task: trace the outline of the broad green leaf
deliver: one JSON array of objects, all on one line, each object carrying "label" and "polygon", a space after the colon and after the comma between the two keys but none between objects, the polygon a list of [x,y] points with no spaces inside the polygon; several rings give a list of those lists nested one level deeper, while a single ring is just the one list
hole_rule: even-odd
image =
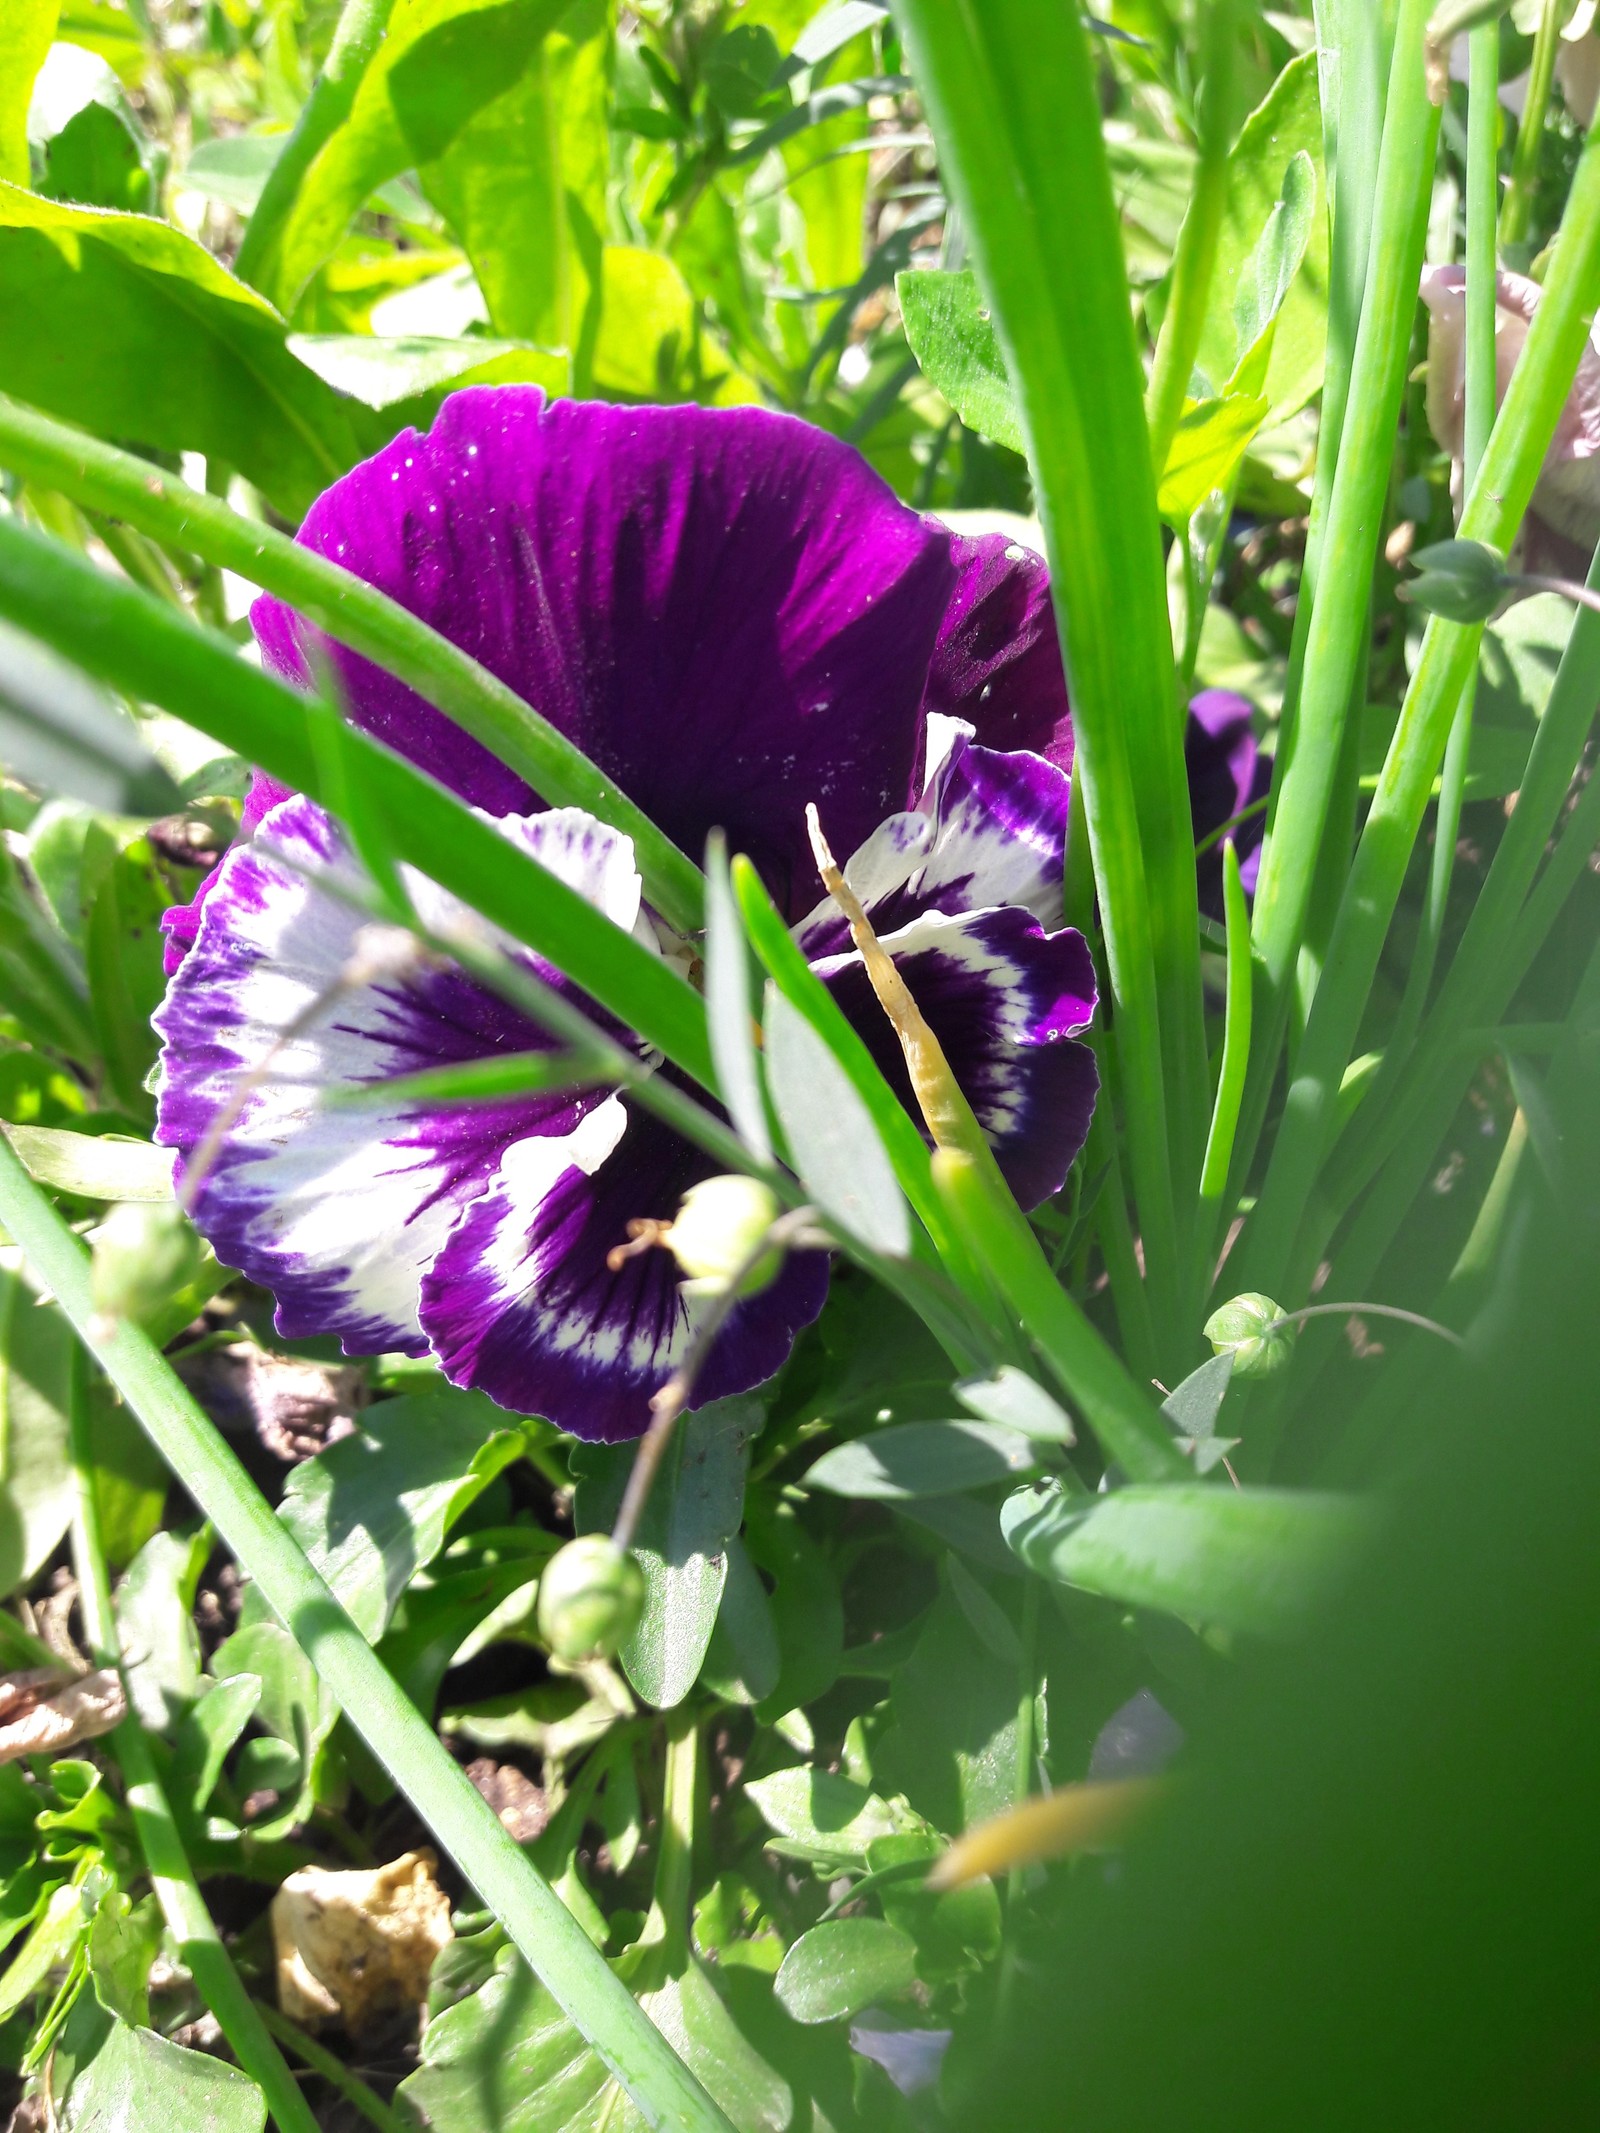
[{"label": "broad green leaf", "polygon": [[214,1678],[224,1683],[245,1675],[260,1684],[254,1719],[268,1737],[248,1739],[240,1755],[235,1777],[242,1793],[268,1788],[280,1794],[280,1805],[270,1819],[252,1822],[252,1833],[265,1840],[282,1836],[309,1812],[312,1802],[311,1779],[315,1755],[337,1721],[338,1708],[299,1646],[276,1622],[263,1618],[265,1610],[250,1587],[245,1610],[256,1615],[219,1646],[210,1664]]},{"label": "broad green leaf", "polygon": [[814,2024],[845,2019],[874,2003],[909,1991],[916,1979],[916,1944],[908,1934],[884,1920],[859,1917],[826,1920],[801,1936],[790,1948],[774,1982],[775,1998],[795,2022]]},{"label": "broad green leaf", "polygon": [[1235,1357],[1231,1349],[1212,1356],[1183,1380],[1163,1403],[1163,1410],[1176,1429],[1180,1448],[1194,1461],[1196,1472],[1203,1478],[1222,1462],[1240,1440],[1216,1435],[1217,1418],[1235,1368]]},{"label": "broad green leaf", "polygon": [[8,2019],[46,1980],[59,1963],[63,1970],[85,1931],[85,1891],[81,1884],[58,1887],[0,1979],[0,2020]]},{"label": "broad green leaf", "polygon": [[723,1100],[738,1133],[758,1165],[771,1163],[772,1153],[756,1047],[750,976],[750,954],[729,879],[725,846],[719,832],[708,845],[706,864],[705,990],[711,1047]]},{"label": "broad green leaf", "polygon": [[165,1462],[109,1382],[96,1374],[89,1387],[89,1427],[93,1490],[99,1518],[101,1544],[113,1573],[127,1566],[160,1528],[171,1477]]},{"label": "broad green leaf", "polygon": [[825,1693],[838,1677],[843,1647],[843,1619],[838,1570],[828,1551],[812,1538],[790,1505],[773,1506],[758,1494],[748,1501],[745,1538],[753,1560],[772,1582],[771,1609],[780,1655],[779,1680],[755,1708],[758,1722],[768,1724],[791,1709],[811,1703]]},{"label": "broad green leaf", "polygon": [[361,334],[290,334],[286,342],[292,354],[329,386],[373,409],[383,410],[414,397],[478,383],[533,382],[557,393],[567,386],[566,362],[520,342],[483,339],[390,338]]},{"label": "broad green leaf", "polygon": [[962,1404],[981,1419],[1013,1429],[1037,1440],[1072,1445],[1075,1435],[1070,1417],[1051,1394],[1025,1372],[1010,1364],[1002,1365],[989,1378],[959,1383],[954,1389]]},{"label": "broad green leaf", "polygon": [[[573,384],[581,392],[598,311],[601,246],[607,223],[607,130],[615,40],[611,0],[570,0],[541,39],[517,81],[465,123],[443,155],[419,169],[423,189],[448,222],[471,261],[494,331],[548,348],[571,351],[576,360]],[[564,364],[560,390],[568,389]]]},{"label": "broad green leaf", "polygon": [[96,1996],[107,2012],[132,2025],[149,2022],[149,1974],[163,1936],[163,1920],[153,1895],[135,1905],[125,1891],[114,1888],[98,1902],[91,1918],[88,1942],[90,1972]]},{"label": "broad green leaf", "polygon": [[1311,164],[1315,190],[1304,257],[1279,311],[1263,390],[1274,422],[1285,420],[1307,402],[1321,382],[1326,335],[1328,251],[1322,128],[1316,53],[1306,53],[1292,60],[1244,126],[1230,157],[1227,206],[1216,258],[1207,317],[1197,358],[1197,369],[1217,387],[1231,376],[1241,353],[1235,310],[1254,270],[1260,241],[1279,203],[1291,163],[1303,154]]},{"label": "broad green leaf", "polygon": [[102,1137],[56,1128],[16,1125],[0,1126],[28,1170],[41,1183],[88,1198],[112,1202],[161,1202],[173,1198],[173,1152],[148,1143],[119,1137]]},{"label": "broad green leaf", "polygon": [[150,2029],[118,2020],[93,2058],[78,2068],[59,2118],[63,2133],[181,2133],[261,2133],[267,2113],[262,2093],[247,2076],[214,2055],[183,2048]]},{"label": "broad green leaf", "polygon": [[803,1765],[781,1770],[747,1784],[744,1791],[778,1841],[772,1848],[790,1856],[822,1863],[863,1859],[870,1843],[910,1826],[910,1818],[862,1786],[832,1772]]},{"label": "broad green leaf", "polygon": [[118,842],[101,874],[86,917],[85,954],[91,1002],[108,1089],[117,1108],[132,1119],[153,1122],[153,1100],[144,1084],[159,1052],[151,1018],[164,996],[162,913],[173,902],[173,892],[147,838],[137,837]]},{"label": "broad green leaf", "polygon": [[[1303,261],[1312,230],[1317,190],[1316,174],[1309,155],[1298,150],[1285,169],[1280,198],[1273,208],[1258,244],[1242,270],[1234,299],[1234,320],[1240,364],[1245,364],[1275,323]],[[1236,364],[1234,376],[1238,389],[1261,390],[1257,385],[1244,386]]]},{"label": "broad green leaf", "polygon": [[[429,2020],[422,2039],[422,2064],[397,2091],[402,2104],[438,2133],[646,2133],[650,2122],[623,2091],[548,1993],[508,1951],[487,1985]],[[691,1960],[682,1972],[641,1995],[648,2013],[740,2133],[785,2133],[794,2109],[789,2087],[748,2044],[700,1966]]]},{"label": "broad green leaf", "polygon": [[384,41],[360,81],[350,111],[314,157],[262,273],[262,283],[290,314],[311,277],[336,250],[355,215],[378,188],[399,173],[437,162],[476,115],[506,95],[534,61],[542,38],[563,10],[564,0],[397,0]]},{"label": "broad green leaf", "polygon": [[0,179],[25,187],[31,180],[26,120],[35,79],[56,34],[59,0],[6,0],[0,11]]},{"label": "broad green leaf", "polygon": [[147,1728],[165,1734],[198,1693],[202,1677],[198,1634],[192,1617],[196,1588],[211,1546],[208,1528],[186,1536],[168,1530],[154,1534],[131,1563],[115,1594],[115,1613],[132,1706]]},{"label": "broad green leaf", "polygon": [[1350,1499],[1279,1489],[1176,1484],[1168,1487],[1128,1487],[1088,1505],[1043,1486],[1022,1490],[1005,1505],[1001,1522],[1011,1546],[1030,1568],[1057,1581],[1112,1598],[1241,1632],[1276,1638],[1297,1632],[1317,1602],[1333,1589],[1364,1530],[1359,1509]]},{"label": "broad green leaf", "polygon": [[236,467],[285,513],[294,517],[359,455],[368,439],[354,431],[347,406],[286,350],[282,323],[270,307],[178,228],[146,217],[65,206],[0,183],[0,388],[105,437],[169,451],[194,450]]},{"label": "broad green leaf", "polygon": [[56,36],[98,54],[111,64],[126,87],[137,88],[143,82],[149,62],[139,26],[131,12],[113,0],[62,0]]},{"label": "broad green leaf", "polygon": [[910,1220],[893,1167],[865,1103],[820,1034],[773,984],[767,984],[764,1018],[767,1082],[792,1161],[809,1195],[823,1212],[869,1249],[891,1256],[904,1256],[910,1249]]},{"label": "broad green leaf", "polygon": [[221,1775],[225,1760],[253,1717],[262,1695],[261,1679],[251,1674],[239,1674],[224,1680],[209,1682],[184,1714],[173,1737],[170,1784],[185,1807],[194,1815],[202,1815]]},{"label": "broad green leaf", "polygon": [[377,1640],[412,1577],[434,1559],[454,1522],[495,1476],[524,1453],[525,1437],[503,1412],[479,1394],[451,1391],[385,1400],[363,1411],[359,1430],[291,1470],[280,1516],[367,1638]]},{"label": "broad green leaf", "polygon": [[772,1605],[742,1539],[736,1534],[726,1543],[727,1571],[717,1619],[701,1679],[717,1693],[741,1703],[758,1703],[772,1692],[779,1678],[781,1659]]},{"label": "broad green leaf", "polygon": [[34,1291],[20,1274],[0,1266],[0,1597],[24,1587],[54,1552],[71,1522],[75,1488],[68,1454],[67,1393],[69,1361],[75,1337],[60,1311],[41,1307]]},{"label": "broad green leaf", "polygon": [[1158,505],[1163,517],[1176,528],[1184,526],[1214,489],[1226,489],[1269,410],[1266,397],[1231,393],[1220,397],[1187,403],[1174,434],[1159,489]]},{"label": "broad green leaf", "polygon": [[[629,1680],[640,1695],[657,1708],[672,1708],[687,1695],[699,1674],[716,1622],[727,1570],[727,1543],[739,1531],[750,1442],[764,1420],[760,1400],[744,1397],[718,1402],[681,1418],[665,1454],[632,1549],[645,1575],[647,1594],[644,1616],[620,1653]],[[575,1518],[579,1531],[601,1530],[611,1523],[637,1447],[629,1444],[612,1448],[588,1447],[575,1451],[573,1465],[581,1480]]]},{"label": "broad green leaf", "polygon": [[911,1805],[941,1829],[962,1830],[1011,1806],[1015,1793],[1019,1690],[1018,1667],[998,1659],[993,1643],[1004,1637],[981,1604],[990,1597],[979,1586],[980,1602],[966,1605],[952,1583],[925,1617],[912,1654],[895,1675],[890,1694],[895,1728],[884,1744],[881,1763],[888,1781],[900,1783]]},{"label": "broad green leaf", "polygon": [[608,398],[660,402],[692,397],[716,406],[760,401],[759,389],[735,370],[698,333],[693,297],[681,271],[671,259],[635,245],[607,244],[600,258],[601,302],[590,367],[590,389]]},{"label": "broad green leaf", "polygon": [[87,985],[78,948],[24,881],[15,858],[6,844],[0,842],[0,1008],[14,1019],[21,1037],[75,1059],[92,1060],[95,1042],[87,1001]]},{"label": "broad green leaf", "polygon": [[807,1485],[844,1497],[891,1500],[955,1494],[1029,1473],[1039,1464],[1034,1441],[1015,1429],[978,1421],[954,1420],[896,1426],[874,1432],[833,1448],[809,1468],[804,1478]]},{"label": "broad green leaf", "polygon": [[971,430],[1013,450],[1023,453],[1025,444],[1015,400],[996,332],[971,269],[954,272],[923,270],[901,272],[895,279],[908,341],[924,373]]},{"label": "broad green leaf", "polygon": [[141,212],[150,209],[152,189],[148,146],[139,123],[112,67],[104,58],[69,43],[54,46],[35,84],[28,115],[29,146],[39,168],[37,190],[44,195],[82,205]]}]

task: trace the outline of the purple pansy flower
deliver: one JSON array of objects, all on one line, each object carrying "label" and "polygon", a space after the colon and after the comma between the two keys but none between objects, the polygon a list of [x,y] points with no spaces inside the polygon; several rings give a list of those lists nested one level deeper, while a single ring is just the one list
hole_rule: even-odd
[{"label": "purple pansy flower", "polygon": [[[1185,749],[1193,825],[1198,845],[1248,809],[1255,809],[1227,836],[1239,855],[1241,883],[1247,895],[1253,895],[1259,871],[1267,815],[1261,804],[1270,790],[1272,763],[1259,749],[1254,736],[1252,708],[1246,699],[1226,689],[1207,689],[1190,700]],[[1199,903],[1203,912],[1219,920],[1224,916],[1222,841],[1209,844],[1197,861]]]},{"label": "purple pansy flower", "polygon": [[[1092,964],[1081,937],[1060,924],[1072,733],[1042,563],[999,537],[965,541],[903,506],[852,450],[811,426],[763,412],[548,403],[537,389],[479,387],[453,396],[426,437],[407,431],[318,500],[299,536],[419,613],[543,711],[691,853],[716,826],[757,865],[817,969],[892,1075],[904,1077],[887,1025],[811,860],[803,812],[810,801],[992,1138],[1000,1164],[1027,1206],[1059,1189],[1087,1131],[1097,1080],[1082,1034],[1096,1006]],[[534,1025],[460,972],[422,963],[374,970],[319,1017],[306,1012],[349,967],[362,921],[328,876],[358,880],[357,862],[322,809],[259,780],[246,837],[167,931],[178,967],[156,1022],[164,1041],[158,1137],[185,1161],[246,1089],[193,1193],[195,1219],[222,1259],[274,1291],[285,1335],[337,1334],[349,1352],[433,1353],[450,1379],[589,1439],[637,1435],[689,1332],[674,1263],[659,1251],[607,1266],[631,1219],[669,1216],[712,1164],[622,1095],[596,1089],[456,1107],[414,1101],[332,1110],[321,1091],[549,1043]],[[644,904],[629,839],[574,809],[548,809],[508,768],[399,682],[326,642],[357,722],[436,777],[652,949],[688,960]],[[826,1257],[810,1251],[734,1310],[698,1385],[703,1400],[746,1389],[772,1375],[825,1299]],[[266,598],[251,616],[268,666],[304,682],[308,626]],[[443,890],[408,872],[419,909],[443,931],[460,913]],[[525,950],[501,943],[547,984],[568,983]]]}]

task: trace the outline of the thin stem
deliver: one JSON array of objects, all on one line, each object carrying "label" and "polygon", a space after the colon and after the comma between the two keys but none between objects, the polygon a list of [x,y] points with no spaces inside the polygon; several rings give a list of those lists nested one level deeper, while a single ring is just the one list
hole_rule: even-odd
[{"label": "thin stem", "polygon": [[480,663],[382,592],[314,551],[187,485],[181,479],[0,394],[0,463],[96,512],[108,514],[154,539],[242,577],[282,600],[328,635],[405,682],[513,769],[550,805],[577,805],[631,837],[650,903],[681,931],[695,931],[701,922],[702,880],[698,869],[611,780],[569,740]]},{"label": "thin stem", "polygon": [[1262,1339],[1281,1328],[1317,1318],[1348,1317],[1356,1314],[1381,1317],[1400,1322],[1425,1330],[1458,1347],[1465,1345],[1460,1335],[1451,1328],[1421,1314],[1402,1308],[1368,1301],[1344,1303],[1335,1302],[1306,1306],[1273,1319],[1260,1330]]},{"label": "thin stem", "polygon": [[[173,1942],[239,2063],[261,2090],[281,2133],[316,2133],[316,2119],[261,2020],[210,1915],[174,1821],[140,1719],[131,1704],[108,1744],[124,1774],[128,1807],[151,1883]],[[97,1664],[122,1671],[123,1663],[94,1491],[95,1469],[90,1431],[90,1370],[86,1347],[74,1341],[69,1363],[68,1407],[70,1452],[75,1482],[72,1550],[87,1643]]]},{"label": "thin stem", "polygon": [[88,1254],[0,1136],[0,1220],[189,1493],[331,1690],[349,1720],[566,2013],[637,2104],[649,2125],[682,2133],[731,2133],[726,2119],[610,1968],[583,1930],[384,1667],[154,1344],[133,1324],[103,1328],[91,1300]]},{"label": "thin stem", "polygon": [[382,2133],[416,2133],[412,2121],[400,2119],[398,2113],[339,2059],[267,2002],[253,2002],[264,2026],[287,2050],[326,2081],[355,2110]]},{"label": "thin stem", "polygon": [[1200,1188],[1202,1218],[1199,1229],[1202,1280],[1208,1279],[1246,1078],[1251,1043],[1252,997],[1250,919],[1235,845],[1231,841],[1223,848],[1224,896],[1227,935],[1225,1023],[1222,1057]]},{"label": "thin stem", "polygon": [[1233,72],[1235,53],[1234,0],[1211,0],[1206,12],[1201,60],[1202,84],[1199,101],[1198,156],[1189,205],[1180,232],[1173,264],[1170,299],[1156,347],[1146,402],[1152,467],[1158,486],[1181,414],[1204,329],[1216,257],[1227,205],[1229,152],[1232,138]]},{"label": "thin stem", "polygon": [[[1526,241],[1531,224],[1534,193],[1537,186],[1538,166],[1564,11],[1560,0],[1545,0],[1536,31],[1523,111],[1512,158],[1510,175],[1500,219],[1500,241],[1507,247]],[[1485,26],[1487,34],[1494,35],[1498,26],[1492,22]]]},{"label": "thin stem", "polygon": [[[1037,1742],[1037,1641],[1042,1579],[1032,1575],[1024,1580],[1019,1658],[1019,1690],[1012,1786],[1012,1811],[1022,1808],[1033,1793]],[[1018,1960],[1017,1939],[1025,1881],[1025,1866],[1018,1861],[1007,1872],[1003,1946],[996,1995],[996,2022],[1003,2028],[1015,1992]]]},{"label": "thin stem", "polygon": [[687,1700],[666,1714],[667,1743],[664,1774],[660,1844],[653,1896],[664,1926],[668,1974],[680,1968],[687,1952],[689,1929],[689,1902],[693,1881],[693,1858],[698,1809],[700,1740],[699,1721]]},{"label": "thin stem", "polygon": [[234,267],[237,275],[288,311],[299,291],[280,287],[276,275],[278,242],[311,164],[328,139],[350,114],[361,80],[384,37],[395,0],[346,0],[321,71],[269,176],[242,236]]}]

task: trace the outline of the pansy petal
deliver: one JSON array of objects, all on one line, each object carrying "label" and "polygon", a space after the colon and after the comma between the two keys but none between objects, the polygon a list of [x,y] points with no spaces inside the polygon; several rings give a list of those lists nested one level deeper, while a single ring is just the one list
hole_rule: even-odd
[{"label": "pansy petal", "polygon": [[[175,973],[198,934],[201,910],[218,879],[221,864],[209,872],[188,904],[169,907],[161,916],[164,974],[170,977]],[[248,839],[269,812],[290,796],[290,789],[259,770],[254,770],[243,806],[236,842]]]},{"label": "pansy petal", "polygon": [[[687,1188],[712,1173],[707,1159],[651,1116],[611,1098],[562,1140],[530,1143],[511,1151],[493,1188],[464,1213],[422,1284],[422,1323],[446,1375],[516,1411],[545,1417],[570,1435],[614,1442],[641,1434],[650,1420],[649,1402],[684,1355],[691,1332],[677,1265],[666,1250],[647,1250],[611,1271],[606,1255],[625,1240],[630,1219],[672,1217]],[[770,1286],[737,1305],[699,1376],[696,1397],[702,1403],[751,1389],[781,1368],[799,1331],[819,1316],[829,1279],[825,1253],[792,1253]]]},{"label": "pansy petal", "polygon": [[[961,913],[1014,904],[1033,914],[1046,928],[1061,923],[1070,779],[1052,764],[1030,753],[1000,753],[973,744],[961,727],[937,767],[918,811],[889,818],[851,859],[845,872],[880,936],[895,931],[925,912]],[[809,958],[841,953],[848,947],[848,927],[833,900],[823,899],[796,932]]]},{"label": "pansy petal", "polygon": [[981,744],[996,750],[1029,750],[1070,773],[1073,759],[1073,733],[1047,567],[1042,558],[1002,533],[972,537],[954,536],[951,544],[959,579],[946,609],[929,673],[924,709],[968,720]]},{"label": "pansy petal", "polygon": [[[535,387],[470,388],[451,396],[427,436],[408,431],[330,488],[309,513],[300,538],[393,596],[480,660],[575,741],[686,850],[697,855],[714,825],[754,861],[787,907],[796,875],[811,880],[802,809],[812,799],[827,809],[847,850],[909,798],[920,760],[922,687],[954,578],[947,534],[901,504],[857,452],[813,426],[765,411],[548,402]],[[528,805],[521,783],[408,689],[366,662],[334,650],[357,721],[477,804],[497,813]],[[252,612],[269,665],[303,673],[296,618],[265,598]]]},{"label": "pansy petal", "polygon": [[[1247,700],[1225,689],[1202,690],[1191,702],[1184,741],[1194,834],[1198,845],[1251,806],[1258,809],[1229,834],[1241,861],[1241,881],[1248,894],[1255,890],[1265,829],[1265,810],[1258,805],[1270,791],[1272,766],[1255,741],[1252,709]],[[1200,908],[1215,918],[1223,917],[1221,840],[1201,854],[1197,863]]]},{"label": "pansy petal", "polygon": [[[239,1104],[195,1188],[193,1214],[220,1258],[274,1291],[285,1335],[337,1334],[350,1352],[424,1348],[417,1311],[420,1278],[462,1208],[489,1186],[507,1149],[525,1137],[567,1133],[604,1097],[590,1090],[453,1106],[388,1101],[356,1110],[326,1107],[324,1093],[470,1060],[549,1046],[545,1033],[458,970],[405,959],[337,990],[367,932],[363,914],[316,881],[359,890],[363,878],[327,816],[300,796],[276,807],[252,840],[230,852],[204,908],[197,938],[155,1019],[164,1041],[157,1140],[182,1151],[185,1173],[220,1115]],[[627,925],[639,906],[628,840],[568,810],[506,826]],[[436,924],[449,917],[442,890],[415,883]]]},{"label": "pansy petal", "polygon": [[[883,940],[989,1138],[1007,1181],[1025,1209],[1059,1191],[1087,1133],[1099,1082],[1089,1047],[1072,1041],[1091,1021],[1097,999],[1092,962],[1082,936],[1071,928],[1048,934],[1023,910],[1011,907],[952,917],[931,913]],[[913,1116],[918,1116],[900,1046],[857,957],[830,959],[819,967],[825,981]]]}]

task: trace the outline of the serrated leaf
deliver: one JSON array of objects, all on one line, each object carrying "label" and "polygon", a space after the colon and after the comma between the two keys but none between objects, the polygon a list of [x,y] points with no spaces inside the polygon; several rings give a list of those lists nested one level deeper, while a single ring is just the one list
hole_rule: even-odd
[{"label": "serrated leaf", "polygon": [[1002,1510],[1002,1526],[1010,1545],[1028,1566],[1045,1576],[1119,1601],[1262,1637],[1281,1637],[1298,1632],[1319,1601],[1332,1590],[1365,1529],[1359,1507],[1352,1499],[1306,1491],[1178,1484],[1165,1487],[1129,1487],[1089,1502],[1038,1487],[1018,1492]]},{"label": "serrated leaf", "polygon": [[1026,450],[1020,420],[998,338],[972,270],[903,272],[895,278],[908,341],[923,373],[974,432],[1019,453]]},{"label": "serrated leaf", "polygon": [[363,1411],[361,1429],[291,1470],[280,1516],[368,1639],[376,1640],[415,1573],[434,1560],[451,1526],[494,1477],[523,1454],[526,1439],[501,1410],[479,1394],[451,1391],[385,1400]]},{"label": "serrated leaf", "polygon": [[887,1921],[862,1917],[825,1921],[801,1936],[789,1949],[773,1985],[776,1998],[793,2020],[807,2025],[845,2019],[877,2001],[909,1991],[916,1978],[916,1944],[909,1935]]},{"label": "serrated leaf", "polygon": [[767,984],[765,1015],[767,1082],[791,1158],[807,1192],[822,1211],[871,1250],[890,1256],[904,1256],[910,1249],[909,1216],[898,1181],[867,1107],[820,1035],[772,983]]},{"label": "serrated leaf", "polygon": [[882,1428],[828,1451],[806,1471],[805,1483],[840,1496],[879,1500],[911,1499],[950,1495],[1024,1475],[1038,1466],[1038,1454],[1033,1440],[1003,1425],[976,1421],[954,1420]]}]

